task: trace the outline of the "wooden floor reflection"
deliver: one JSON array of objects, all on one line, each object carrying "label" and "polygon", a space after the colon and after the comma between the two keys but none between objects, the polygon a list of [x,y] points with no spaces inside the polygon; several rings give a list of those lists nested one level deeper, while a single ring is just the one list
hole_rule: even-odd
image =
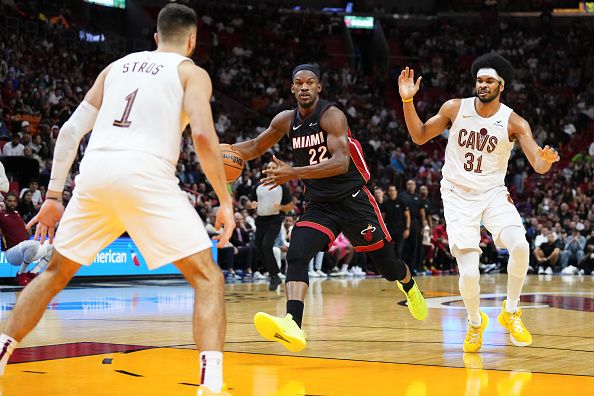
[{"label": "wooden floor reflection", "polygon": [[[350,279],[312,282],[306,302],[304,327],[308,335],[308,347],[296,356],[275,343],[261,340],[252,325],[253,314],[260,309],[275,314],[284,314],[284,298],[281,292],[268,292],[266,283],[227,285],[228,332],[225,359],[225,379],[234,395],[508,395],[585,394],[594,387],[594,277],[529,276],[522,301],[525,325],[533,332],[534,345],[523,348],[514,347],[496,320],[506,289],[505,275],[488,275],[481,278],[482,307],[491,319],[485,334],[482,354],[462,354],[462,344],[466,329],[464,308],[457,292],[457,277],[430,277],[417,279],[430,307],[428,319],[422,322],[414,320],[402,303],[403,297],[393,285],[381,279]],[[2,382],[2,395],[195,395],[198,375],[197,355],[191,336],[192,291],[179,280],[73,286],[66,290],[53,301],[37,329],[26,339],[13,357]],[[0,295],[0,306],[3,325],[17,297],[16,293],[4,290]]]}]

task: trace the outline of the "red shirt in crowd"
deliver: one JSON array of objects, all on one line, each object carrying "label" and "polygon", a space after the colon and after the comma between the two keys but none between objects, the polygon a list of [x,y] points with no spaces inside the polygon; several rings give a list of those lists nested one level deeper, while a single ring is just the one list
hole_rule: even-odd
[{"label": "red shirt in crowd", "polygon": [[2,210],[0,213],[0,228],[2,235],[2,250],[7,250],[17,245],[21,242],[26,240],[29,238],[24,221],[17,211],[9,212]]},{"label": "red shirt in crowd", "polygon": [[448,242],[448,237],[445,224],[440,224],[436,226],[435,227],[433,231],[433,242],[437,249],[446,250],[446,246]]}]

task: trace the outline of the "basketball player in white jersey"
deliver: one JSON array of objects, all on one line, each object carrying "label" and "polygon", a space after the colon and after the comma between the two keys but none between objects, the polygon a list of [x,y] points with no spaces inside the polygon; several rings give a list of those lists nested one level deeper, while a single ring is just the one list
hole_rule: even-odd
[{"label": "basketball player in white jersey", "polygon": [[400,94],[402,99],[406,124],[413,142],[420,145],[439,135],[449,126],[449,134],[442,174],[441,190],[450,248],[457,260],[460,274],[459,283],[460,292],[468,312],[468,329],[463,348],[464,352],[478,352],[482,346],[482,335],[488,323],[488,316],[479,310],[480,292],[479,280],[480,234],[481,223],[491,232],[498,246],[507,248],[509,252],[507,294],[498,321],[510,334],[511,343],[518,346],[531,345],[532,337],[521,321],[521,310],[518,306],[521,291],[529,263],[529,249],[522,220],[504,183],[509,157],[516,140],[537,173],[546,173],[559,158],[557,152],[550,147],[540,148],[534,140],[528,122],[499,101],[506,85],[510,83],[513,73],[512,65],[502,56],[492,53],[478,57],[471,66],[471,73],[476,82],[476,97],[450,100],[444,103],[437,114],[424,123],[419,119],[412,99],[419,89],[421,77],[414,81],[414,70],[407,68],[401,72],[398,81]]},{"label": "basketball player in white jersey", "polygon": [[[212,259],[211,242],[197,213],[179,187],[175,172],[182,132],[189,123],[191,127],[193,142],[204,171],[221,201],[216,220],[216,228],[224,227],[218,246],[226,245],[235,225],[231,197],[227,191],[224,168],[210,108],[211,82],[208,74],[189,59],[196,45],[197,17],[193,10],[183,5],[169,4],[159,12],[156,37],[157,51],[134,53],[114,62],[102,71],[81,104],[60,130],[54,152],[52,173],[46,199],[39,213],[27,226],[38,223],[35,238],[44,241],[47,234],[56,251],[47,269],[22,291],[0,339],[0,374],[4,372],[9,357],[16,346],[37,324],[51,299],[64,288],[82,265],[90,265],[99,251],[127,230],[152,270],[171,262],[182,272],[195,291],[193,331],[200,352],[201,380],[198,395],[222,394],[222,355],[226,321],[223,292],[224,280],[222,273]],[[66,177],[74,160],[81,138],[93,128],[93,133],[81,164],[74,194],[65,211],[60,200]],[[60,226],[54,238],[54,226],[61,217]]]}]

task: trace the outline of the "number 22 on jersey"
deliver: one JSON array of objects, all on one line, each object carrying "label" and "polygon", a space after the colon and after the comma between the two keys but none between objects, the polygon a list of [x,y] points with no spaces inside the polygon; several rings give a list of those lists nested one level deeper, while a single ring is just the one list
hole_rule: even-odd
[{"label": "number 22 on jersey", "polygon": [[[319,146],[316,151],[316,148],[312,148],[309,150],[310,160],[309,162],[311,166],[322,162],[329,159],[327,156],[327,148],[324,146]],[[317,160],[316,158],[317,155]]]}]

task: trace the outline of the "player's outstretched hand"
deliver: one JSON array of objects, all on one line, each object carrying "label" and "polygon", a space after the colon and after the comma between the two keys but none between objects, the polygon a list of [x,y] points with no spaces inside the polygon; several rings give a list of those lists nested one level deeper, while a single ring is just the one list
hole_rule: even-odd
[{"label": "player's outstretched hand", "polygon": [[228,243],[233,231],[236,227],[234,216],[233,205],[231,200],[224,203],[221,203],[217,211],[215,223],[215,228],[217,231],[221,229],[221,225],[223,228],[223,232],[219,235],[214,237],[213,239],[218,240],[217,247],[222,249]]},{"label": "player's outstretched hand", "polygon": [[403,101],[406,101],[412,99],[414,95],[418,92],[422,78],[423,77],[418,77],[415,83],[414,78],[414,71],[407,66],[401,73],[398,79],[399,93]]},{"label": "player's outstretched hand", "polygon": [[543,148],[545,149],[539,148],[538,151],[539,157],[544,161],[551,164],[556,162],[560,160],[560,157],[556,150],[547,145]]},{"label": "player's outstretched hand", "polygon": [[262,171],[267,177],[261,179],[261,183],[265,186],[269,186],[269,191],[295,178],[294,168],[290,165],[280,160],[273,156],[273,160],[277,165],[277,169],[272,169],[270,170],[266,169]]},{"label": "player's outstretched hand", "polygon": [[45,242],[47,236],[49,236],[49,244],[53,243],[55,228],[55,226],[62,217],[64,210],[62,203],[53,199],[46,199],[40,208],[38,214],[31,219],[26,226],[26,230],[30,230],[35,224],[38,224],[36,230],[34,238],[42,244]]}]

